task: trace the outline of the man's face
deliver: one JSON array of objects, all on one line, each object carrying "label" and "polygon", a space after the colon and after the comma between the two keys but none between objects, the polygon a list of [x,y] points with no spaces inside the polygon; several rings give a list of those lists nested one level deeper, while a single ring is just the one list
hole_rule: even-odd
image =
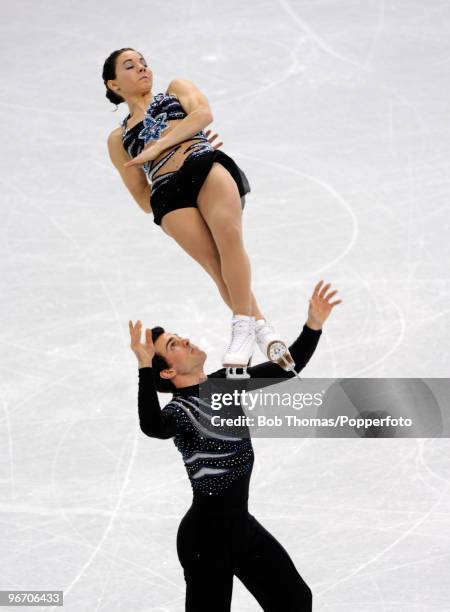
[{"label": "man's face", "polygon": [[189,374],[197,369],[202,367],[206,359],[206,353],[190,342],[189,338],[183,338],[174,333],[169,332],[165,332],[159,336],[154,344],[156,353],[164,357],[172,369],[178,374]]}]

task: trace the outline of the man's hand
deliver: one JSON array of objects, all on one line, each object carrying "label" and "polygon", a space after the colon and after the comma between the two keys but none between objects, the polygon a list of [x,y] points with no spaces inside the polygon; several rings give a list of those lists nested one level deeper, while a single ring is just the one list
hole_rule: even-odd
[{"label": "man's hand", "polygon": [[[205,131],[205,134],[209,142],[212,144],[214,140],[218,137],[218,134],[216,133],[212,134],[212,136],[210,136],[212,130],[209,129]],[[220,142],[214,145],[213,148],[216,149],[220,148],[223,144],[223,143],[221,140]]]},{"label": "man's hand", "polygon": [[129,328],[131,340],[130,346],[138,360],[139,368],[144,367],[151,367],[153,357],[155,353],[155,350],[152,339],[151,329],[145,329],[145,343],[141,343],[141,337],[142,325],[141,321],[137,321],[134,327],[131,319],[129,322]]},{"label": "man's hand", "polygon": [[310,328],[316,330],[321,329],[323,324],[329,316],[334,306],[342,302],[342,300],[338,300],[330,302],[331,298],[337,293],[337,290],[328,292],[331,286],[331,282],[322,287],[324,281],[320,281],[315,287],[312,295],[309,301],[308,318],[306,325]]}]

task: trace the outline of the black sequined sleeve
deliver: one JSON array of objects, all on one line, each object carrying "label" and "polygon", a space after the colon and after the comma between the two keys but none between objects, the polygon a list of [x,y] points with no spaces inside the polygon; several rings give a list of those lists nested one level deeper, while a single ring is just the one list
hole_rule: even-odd
[{"label": "black sequined sleeve", "polygon": [[163,439],[167,439],[173,437],[176,432],[176,419],[175,412],[165,408],[161,410],[158,397],[153,378],[153,372],[151,367],[139,368],[138,408],[140,427],[143,433],[148,436]]}]

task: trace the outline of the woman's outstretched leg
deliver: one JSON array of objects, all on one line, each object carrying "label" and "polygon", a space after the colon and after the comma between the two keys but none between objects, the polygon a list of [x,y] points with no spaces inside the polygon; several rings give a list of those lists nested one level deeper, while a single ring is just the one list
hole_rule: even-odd
[{"label": "woman's outstretched leg", "polygon": [[251,315],[254,309],[253,298],[251,290],[251,272],[250,263],[243,244],[242,227],[242,215],[241,202],[236,183],[228,171],[220,164],[216,162],[212,167],[198,195],[198,207],[210,230],[220,256],[222,277],[228,289],[234,314]]},{"label": "woman's outstretched leg", "polygon": [[262,353],[286,369],[292,369],[293,361],[286,344],[266,321],[259,310],[251,290],[251,272],[249,259],[244,247],[242,232],[242,216],[241,201],[236,183],[226,168],[218,163],[214,163],[200,191],[197,202],[200,211],[210,230],[220,256],[222,277],[228,289],[234,315],[231,340],[223,359],[224,365],[247,365],[253,349],[252,339],[256,340]]},{"label": "woman's outstretched leg", "polygon": [[[255,318],[253,314],[253,298],[251,288],[251,271],[249,259],[243,245],[241,201],[236,183],[229,172],[220,163],[213,163],[208,175],[198,195],[197,202],[199,209],[209,228],[220,256],[222,278],[227,286],[232,306],[233,316],[231,323],[231,334],[229,343],[222,358],[222,363],[227,369],[227,376],[238,377],[247,376],[245,370],[252,358],[256,336]],[[243,373],[238,372],[236,368],[245,368]]]}]

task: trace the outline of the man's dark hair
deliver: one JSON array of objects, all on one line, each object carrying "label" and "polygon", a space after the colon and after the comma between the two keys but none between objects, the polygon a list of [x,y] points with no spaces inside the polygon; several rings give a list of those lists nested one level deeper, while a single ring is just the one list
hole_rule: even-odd
[{"label": "man's dark hair", "polygon": [[[152,365],[154,381],[157,391],[166,393],[173,392],[177,388],[170,379],[161,378],[160,372],[171,367],[164,357],[155,352],[155,354],[152,360]],[[157,326],[151,329],[153,343],[165,332],[164,328]]]}]

